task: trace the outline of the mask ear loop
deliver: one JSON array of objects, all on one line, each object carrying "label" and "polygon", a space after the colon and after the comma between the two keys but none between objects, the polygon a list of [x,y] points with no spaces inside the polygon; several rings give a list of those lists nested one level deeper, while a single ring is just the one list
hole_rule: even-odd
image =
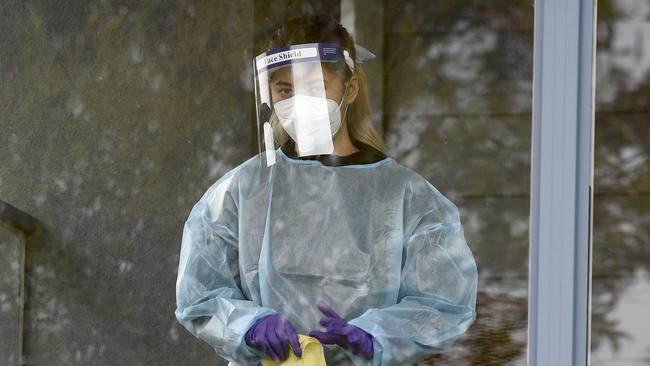
[{"label": "mask ear loop", "polygon": [[[349,84],[349,80],[346,84],[341,102],[339,106],[339,110],[340,110],[340,106],[343,102],[345,99],[347,95],[347,89]],[[346,121],[346,117],[348,108],[349,108],[349,104],[346,104],[346,109],[342,118],[343,118],[343,121]]]},{"label": "mask ear loop", "polygon": [[[338,105],[338,109],[340,114],[340,108],[344,101],[346,96],[347,90],[348,84],[349,86],[349,81],[345,83],[344,93],[343,93],[341,101]],[[342,125],[342,124],[347,122],[346,119],[349,106],[350,105],[346,104],[346,108],[342,118],[341,127]],[[339,133],[341,129],[339,128],[333,136]]]},{"label": "mask ear loop", "polygon": [[[348,50],[344,48],[343,53],[345,62],[349,69],[350,69],[352,76],[354,76],[354,65],[355,67],[354,61],[350,55]],[[345,99],[347,93],[347,89],[349,84],[349,79],[345,84],[344,92],[342,96],[341,102],[338,105],[338,109],[340,114],[340,108],[342,104]],[[346,123],[347,113],[349,106],[350,105],[346,104],[346,108],[344,113],[342,117],[342,123]],[[340,132],[340,127],[337,132],[336,133]]]},{"label": "mask ear loop", "polygon": [[[352,75],[351,78],[355,75],[354,68],[355,70],[355,65],[354,61],[350,55],[349,51],[345,48],[343,51],[344,58],[346,63],[350,70]],[[348,84],[349,86],[349,79],[346,83],[345,89],[343,95],[341,102],[341,105],[346,95]],[[346,104],[346,109],[343,118],[344,121],[346,121],[347,112],[349,105]],[[340,106],[339,104],[339,108],[340,110]]]},{"label": "mask ear loop", "polygon": [[343,102],[345,99],[347,91],[347,89],[349,81],[347,82],[345,82],[345,86],[344,91],[342,95],[342,98],[338,105],[338,109],[340,109],[340,108],[343,103]]}]

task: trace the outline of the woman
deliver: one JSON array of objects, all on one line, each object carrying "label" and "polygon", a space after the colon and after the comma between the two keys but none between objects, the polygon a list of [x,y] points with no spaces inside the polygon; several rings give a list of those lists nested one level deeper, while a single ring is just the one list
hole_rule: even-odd
[{"label": "woman", "polygon": [[210,344],[220,356],[240,365],[258,365],[263,356],[284,360],[290,352],[301,355],[297,334],[309,334],[325,344],[325,355],[328,365],[407,365],[442,351],[474,322],[477,279],[476,265],[464,238],[457,208],[421,176],[386,156],[384,144],[370,122],[369,101],[364,73],[358,63],[355,45],[347,31],[329,16],[312,16],[291,19],[274,34],[269,45],[271,50],[255,58],[258,111],[265,151],[235,167],[211,186],[192,209],[184,228],[177,284],[177,319],[194,335]]}]

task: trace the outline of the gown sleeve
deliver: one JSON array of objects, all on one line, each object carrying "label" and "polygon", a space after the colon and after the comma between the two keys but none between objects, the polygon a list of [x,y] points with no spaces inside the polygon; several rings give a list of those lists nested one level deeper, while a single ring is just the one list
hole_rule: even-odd
[{"label": "gown sleeve", "polygon": [[405,237],[403,248],[399,295],[397,303],[383,308],[372,308],[348,322],[360,328],[373,336],[374,355],[372,361],[364,360],[346,351],[356,365],[372,366],[407,365],[421,360],[433,354],[442,352],[467,330],[476,318],[475,308],[477,287],[477,269],[474,258],[466,242],[457,207],[425,180],[417,189],[412,189],[410,194],[405,196]]},{"label": "gown sleeve", "polygon": [[176,286],[176,318],[188,331],[211,346],[219,356],[237,364],[248,365],[258,365],[264,353],[248,346],[244,339],[245,333],[259,318],[276,313],[272,309],[260,306],[246,298],[241,290],[238,260],[238,226],[237,189],[236,176],[234,170],[227,173],[209,188],[193,207],[184,225]]}]

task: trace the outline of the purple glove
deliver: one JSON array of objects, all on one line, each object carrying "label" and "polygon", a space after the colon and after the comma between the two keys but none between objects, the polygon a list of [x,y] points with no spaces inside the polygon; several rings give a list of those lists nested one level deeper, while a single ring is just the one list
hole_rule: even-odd
[{"label": "purple glove", "polygon": [[319,310],[326,316],[319,321],[322,326],[326,327],[326,332],[316,331],[311,331],[309,334],[310,336],[318,339],[322,344],[336,344],[344,348],[351,350],[354,354],[359,355],[370,360],[373,356],[373,341],[372,336],[360,328],[349,324],[334,311],[330,304],[324,301],[319,301],[318,306]]},{"label": "purple glove", "polygon": [[297,333],[289,319],[279,314],[273,314],[260,319],[248,330],[245,336],[246,343],[250,346],[262,349],[265,353],[275,361],[285,360],[288,356],[288,346],[291,345],[295,355],[300,358],[302,354]]}]

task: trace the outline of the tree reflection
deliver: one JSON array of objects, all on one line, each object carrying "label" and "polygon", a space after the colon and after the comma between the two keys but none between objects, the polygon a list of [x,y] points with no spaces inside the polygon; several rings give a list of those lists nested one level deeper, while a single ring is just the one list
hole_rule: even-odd
[{"label": "tree reflection", "polygon": [[[64,2],[60,1],[10,2],[1,6],[9,16],[0,18],[3,60],[0,64],[0,130],[0,197],[38,217],[47,227],[47,236],[29,251],[26,344],[30,364],[221,364],[210,349],[181,330],[173,318],[174,288],[182,223],[192,205],[209,184],[255,151],[252,121],[250,58],[259,50],[265,29],[288,16],[307,12],[340,10],[329,1],[269,1],[216,2],[180,0],[162,3],[123,1]],[[477,322],[449,352],[422,363],[441,365],[495,365],[524,363],[526,339],[533,12],[532,0],[474,2],[412,0],[383,2],[381,22],[355,22],[356,33],[377,39],[359,39],[361,44],[383,45],[375,65],[367,64],[372,84],[381,86],[382,93],[372,97],[383,118],[374,122],[384,130],[392,157],[417,171],[459,205],[466,234],[479,265],[480,285]],[[650,235],[648,106],[650,75],[637,72],[617,45],[621,21],[636,14],[619,10],[616,0],[598,2],[598,72],[594,225],[593,349],[622,342],[626,333],[609,315],[635,272],[648,269]],[[355,0],[357,19],[378,2]]]},{"label": "tree reflection", "polygon": [[17,360],[17,353],[18,345],[17,341],[19,313],[19,292],[20,270],[19,251],[20,241],[17,235],[7,229],[0,223],[0,364],[6,365],[16,364]]},{"label": "tree reflection", "polygon": [[[623,302],[622,296],[638,277],[647,282],[650,265],[650,174],[650,132],[648,107],[650,103],[650,61],[634,56],[649,52],[650,27],[647,20],[650,12],[647,2],[637,1],[600,1],[598,5],[597,74],[596,94],[595,167],[594,225],[593,244],[592,353],[606,346],[617,352],[623,343],[632,344],[645,341],[633,338],[613,315],[613,311]],[[640,362],[645,355],[626,352],[625,358]],[[637,314],[626,314],[627,318]]]}]

